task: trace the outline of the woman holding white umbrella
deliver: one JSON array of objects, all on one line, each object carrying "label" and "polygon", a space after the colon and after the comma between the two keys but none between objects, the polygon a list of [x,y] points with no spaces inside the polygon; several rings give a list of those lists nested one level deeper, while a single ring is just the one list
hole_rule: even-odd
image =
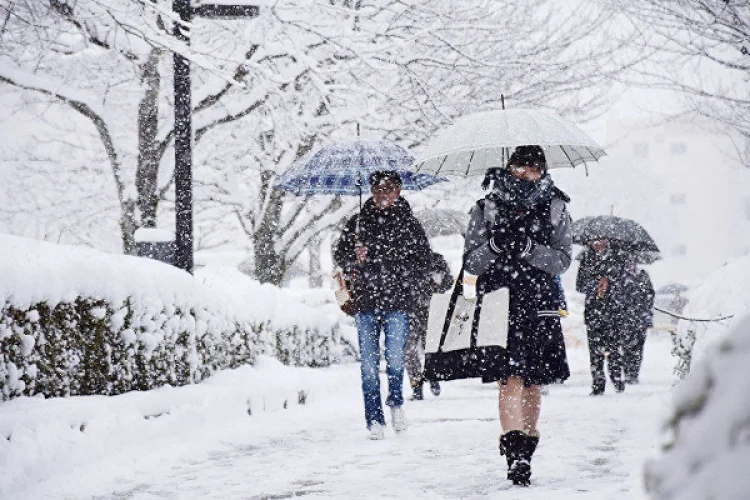
[{"label": "woman holding white umbrella", "polygon": [[479,294],[488,293],[506,286],[510,293],[507,363],[500,369],[499,392],[500,421],[504,432],[500,438],[500,449],[507,459],[509,479],[516,485],[529,485],[531,474],[530,462],[539,441],[538,421],[541,405],[541,386],[566,380],[570,376],[560,320],[561,299],[558,276],[567,269],[571,260],[570,218],[564,205],[570,199],[556,187],[548,173],[544,153],[540,146],[526,145],[515,149],[505,169],[490,169],[485,183],[493,182],[492,192],[473,207],[465,242],[464,294],[473,295],[473,284]]},{"label": "woman holding white umbrella", "polygon": [[565,207],[568,197],[554,186],[547,170],[595,162],[606,153],[587,134],[570,122],[549,111],[524,109],[481,111],[462,117],[435,137],[412,168],[416,173],[451,174],[463,176],[485,175],[485,185],[493,184],[493,191],[472,209],[464,250],[464,295],[483,294],[502,287],[510,288],[508,336],[506,348],[507,360],[498,367],[484,368],[486,373],[498,374],[500,379],[499,401],[501,426],[500,451],[507,456],[508,478],[518,485],[529,485],[531,474],[530,460],[539,441],[537,425],[541,406],[541,385],[566,379],[569,373],[560,322],[564,301],[557,276],[567,270],[571,260],[571,241],[570,218]]}]

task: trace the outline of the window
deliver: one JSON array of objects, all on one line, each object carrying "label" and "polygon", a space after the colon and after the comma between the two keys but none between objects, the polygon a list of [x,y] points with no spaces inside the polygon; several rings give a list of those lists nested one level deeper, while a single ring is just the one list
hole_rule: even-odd
[{"label": "window", "polygon": [[649,155],[649,148],[647,143],[636,143],[634,146],[634,157],[636,158],[647,159]]},{"label": "window", "polygon": [[672,193],[670,196],[670,203],[673,205],[684,205],[686,202],[686,197],[685,193]]},{"label": "window", "polygon": [[675,142],[670,145],[670,153],[673,155],[682,155],[686,153],[686,144],[683,142]]}]

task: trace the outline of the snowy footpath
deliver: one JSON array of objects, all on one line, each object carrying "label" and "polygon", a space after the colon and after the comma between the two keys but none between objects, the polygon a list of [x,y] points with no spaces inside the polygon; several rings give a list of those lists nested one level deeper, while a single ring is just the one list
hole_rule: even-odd
[{"label": "snowy footpath", "polygon": [[84,397],[52,400],[22,399],[0,404],[0,492],[0,499],[116,499],[123,500],[192,499],[393,499],[570,499],[646,498],[642,485],[643,462],[658,450],[661,422],[670,404],[670,390],[674,380],[669,337],[652,333],[647,342],[641,384],[616,395],[610,383],[603,397],[589,397],[588,355],[583,343],[568,349],[573,376],[563,385],[552,386],[543,403],[540,427],[543,436],[533,462],[532,487],[512,487],[505,477],[505,462],[496,449],[499,432],[496,385],[472,381],[445,382],[442,395],[435,399],[427,390],[425,401],[405,403],[411,426],[406,434],[395,435],[389,427],[384,442],[366,441],[357,364],[322,369],[287,368],[270,359],[261,359],[257,366],[224,372],[195,387],[167,388],[115,397]]}]

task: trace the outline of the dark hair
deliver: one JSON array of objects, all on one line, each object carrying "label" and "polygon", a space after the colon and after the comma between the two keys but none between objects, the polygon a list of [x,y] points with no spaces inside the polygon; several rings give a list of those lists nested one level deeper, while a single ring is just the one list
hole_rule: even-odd
[{"label": "dark hair", "polygon": [[[546,158],[543,149],[537,145],[523,145],[515,148],[508,161],[504,169],[509,169],[511,165],[523,166],[532,165],[537,165],[541,166],[543,174],[547,172],[547,167]],[[482,189],[488,189],[493,181],[499,178],[504,168],[500,167],[493,167],[486,170],[482,185]]]},{"label": "dark hair", "polygon": [[537,165],[541,167],[542,172],[546,172],[547,168],[546,158],[543,149],[537,145],[523,145],[517,147],[511,155],[508,161],[507,167],[513,165],[520,166]]},{"label": "dark hair", "polygon": [[371,174],[369,178],[369,183],[371,187],[377,184],[382,184],[388,182],[400,187],[402,184],[402,179],[399,173],[395,171],[376,171]]}]

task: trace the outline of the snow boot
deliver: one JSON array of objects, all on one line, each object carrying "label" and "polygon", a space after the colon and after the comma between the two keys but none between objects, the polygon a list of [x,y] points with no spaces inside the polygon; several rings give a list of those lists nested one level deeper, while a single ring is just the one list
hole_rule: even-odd
[{"label": "snow boot", "polygon": [[531,458],[539,441],[539,436],[529,436],[524,432],[515,430],[507,432],[500,437],[500,452],[506,456],[508,468],[507,478],[512,481],[514,485],[526,486],[530,485],[531,469]]},{"label": "snow boot", "polygon": [[440,395],[441,391],[441,387],[438,381],[430,381],[429,386],[430,384],[430,389],[432,393],[436,397]]},{"label": "snow boot", "polygon": [[411,400],[416,401],[420,401],[424,399],[423,390],[423,385],[424,384],[420,383],[412,386],[412,391],[413,389]]}]

